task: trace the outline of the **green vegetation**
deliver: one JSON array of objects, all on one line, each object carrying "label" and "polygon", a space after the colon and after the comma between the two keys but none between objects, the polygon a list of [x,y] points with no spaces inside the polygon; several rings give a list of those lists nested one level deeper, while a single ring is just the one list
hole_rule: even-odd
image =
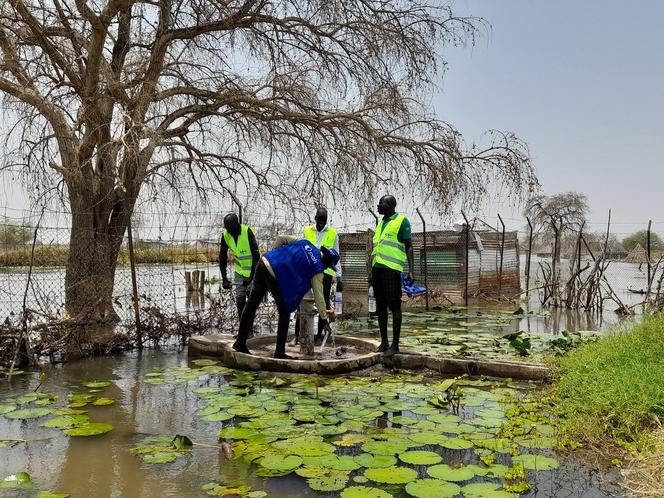
[{"label": "green vegetation", "polygon": [[596,447],[617,448],[646,452],[657,449],[655,430],[660,427],[664,416],[664,315],[660,314],[646,319],[629,330],[621,331],[592,343],[586,344],[556,359],[558,380],[553,391],[561,416],[563,433],[571,440]]},{"label": "green vegetation", "polygon": [[[194,263],[209,263],[218,261],[218,249],[214,247],[203,247],[183,245],[170,245],[161,247],[137,243],[134,252],[137,264],[171,264]],[[69,254],[69,246],[56,246],[36,245],[35,249],[33,266],[40,267],[49,267],[66,266]],[[31,251],[30,245],[23,246],[0,251],[0,267],[21,267],[30,265]],[[129,266],[129,256],[127,246],[122,246],[118,258],[118,266]]]},{"label": "green vegetation", "polygon": [[[639,244],[645,249],[647,248],[647,230],[640,230],[623,239],[622,244],[627,251],[630,251]],[[664,243],[661,238],[657,233],[651,232],[651,242],[650,240],[651,250],[658,251],[664,249]]]}]

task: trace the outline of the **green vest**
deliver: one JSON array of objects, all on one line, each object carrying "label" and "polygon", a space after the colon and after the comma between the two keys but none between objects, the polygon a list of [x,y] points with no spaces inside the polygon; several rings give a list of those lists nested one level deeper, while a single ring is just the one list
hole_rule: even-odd
[{"label": "green vest", "polygon": [[372,266],[379,263],[391,269],[402,272],[407,261],[407,256],[404,244],[398,240],[398,236],[402,223],[406,219],[404,215],[400,214],[395,218],[385,223],[384,220],[379,221],[373,239]]},{"label": "green vest", "polygon": [[[320,246],[316,244],[317,236],[317,231],[313,225],[305,227],[304,231],[304,235],[305,239],[314,244],[318,249],[322,246],[329,249],[334,248],[334,243],[336,238],[337,232],[334,228],[330,226],[323,236],[321,246]],[[324,272],[329,275],[335,276],[335,272],[334,268],[327,268]]]},{"label": "green vest", "polygon": [[255,234],[254,229],[245,225],[241,225],[240,234],[237,241],[237,245],[232,235],[226,231],[224,233],[224,239],[228,247],[234,255],[234,269],[235,273],[247,278],[251,276],[252,260],[251,246],[250,248],[248,233],[250,229]]}]

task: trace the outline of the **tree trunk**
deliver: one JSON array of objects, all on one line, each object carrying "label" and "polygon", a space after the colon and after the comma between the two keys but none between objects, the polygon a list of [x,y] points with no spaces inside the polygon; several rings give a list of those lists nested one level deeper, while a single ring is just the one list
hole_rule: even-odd
[{"label": "tree trunk", "polygon": [[117,259],[122,242],[128,216],[113,211],[118,205],[103,203],[95,205],[88,193],[70,194],[72,201],[72,222],[68,261],[65,277],[65,318],[81,321],[110,322],[120,320],[114,308],[112,299]]}]

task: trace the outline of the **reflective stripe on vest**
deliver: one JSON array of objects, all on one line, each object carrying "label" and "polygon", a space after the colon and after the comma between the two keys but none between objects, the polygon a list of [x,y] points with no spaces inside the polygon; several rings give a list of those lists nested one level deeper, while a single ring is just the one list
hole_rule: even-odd
[{"label": "reflective stripe on vest", "polygon": [[248,233],[250,229],[254,233],[253,228],[249,227],[246,225],[241,225],[241,230],[237,242],[237,244],[232,235],[226,231],[224,233],[224,239],[228,247],[234,255],[234,269],[235,273],[247,278],[251,276],[252,258],[251,248],[249,242]]},{"label": "reflective stripe on vest", "polygon": [[407,257],[404,244],[398,240],[398,235],[402,224],[405,219],[404,215],[399,214],[392,220],[385,222],[382,219],[378,224],[373,239],[372,266],[378,263],[397,271],[402,272],[407,261]]},{"label": "reflective stripe on vest", "polygon": [[[304,228],[304,235],[305,239],[314,244],[319,250],[321,246],[329,249],[334,248],[334,243],[336,239],[337,231],[333,227],[329,226],[327,230],[323,235],[321,245],[317,244],[317,231],[313,225]],[[334,268],[328,268],[323,272],[329,275],[334,276],[336,273]]]}]

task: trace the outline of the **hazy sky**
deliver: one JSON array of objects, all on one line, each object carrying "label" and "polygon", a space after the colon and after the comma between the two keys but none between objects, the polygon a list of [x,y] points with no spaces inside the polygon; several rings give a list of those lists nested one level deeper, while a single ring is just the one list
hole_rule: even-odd
[{"label": "hazy sky", "polygon": [[[664,232],[664,214],[659,201],[664,178],[662,163],[664,152],[664,0],[621,1],[613,0],[457,0],[455,8],[458,14],[484,17],[491,25],[491,31],[473,47],[448,49],[445,54],[450,64],[431,103],[440,117],[454,124],[470,140],[479,138],[482,131],[493,128],[513,131],[528,143],[545,193],[575,190],[587,193],[591,207],[592,229],[598,229],[605,222],[607,210],[612,207],[615,232],[628,232],[646,225],[648,219],[661,222],[654,228]],[[492,202],[485,214],[494,223],[496,210],[502,213],[511,227],[521,226],[519,210]],[[0,187],[0,197],[9,198],[9,204],[20,203],[16,189],[5,182]]]},{"label": "hazy sky", "polygon": [[[454,123],[467,138],[477,137],[485,129],[494,128],[513,131],[528,142],[544,192],[548,193],[575,190],[587,193],[591,207],[591,220],[605,223],[607,210],[611,207],[613,219],[620,223],[635,222],[645,225],[649,218],[663,223],[657,228],[664,230],[664,210],[661,205],[664,169],[664,2],[659,0],[620,1],[612,0],[457,0],[456,13],[484,17],[492,26],[490,33],[473,48],[448,50],[449,66],[433,104],[440,117]],[[623,226],[626,232],[635,226]]]}]

